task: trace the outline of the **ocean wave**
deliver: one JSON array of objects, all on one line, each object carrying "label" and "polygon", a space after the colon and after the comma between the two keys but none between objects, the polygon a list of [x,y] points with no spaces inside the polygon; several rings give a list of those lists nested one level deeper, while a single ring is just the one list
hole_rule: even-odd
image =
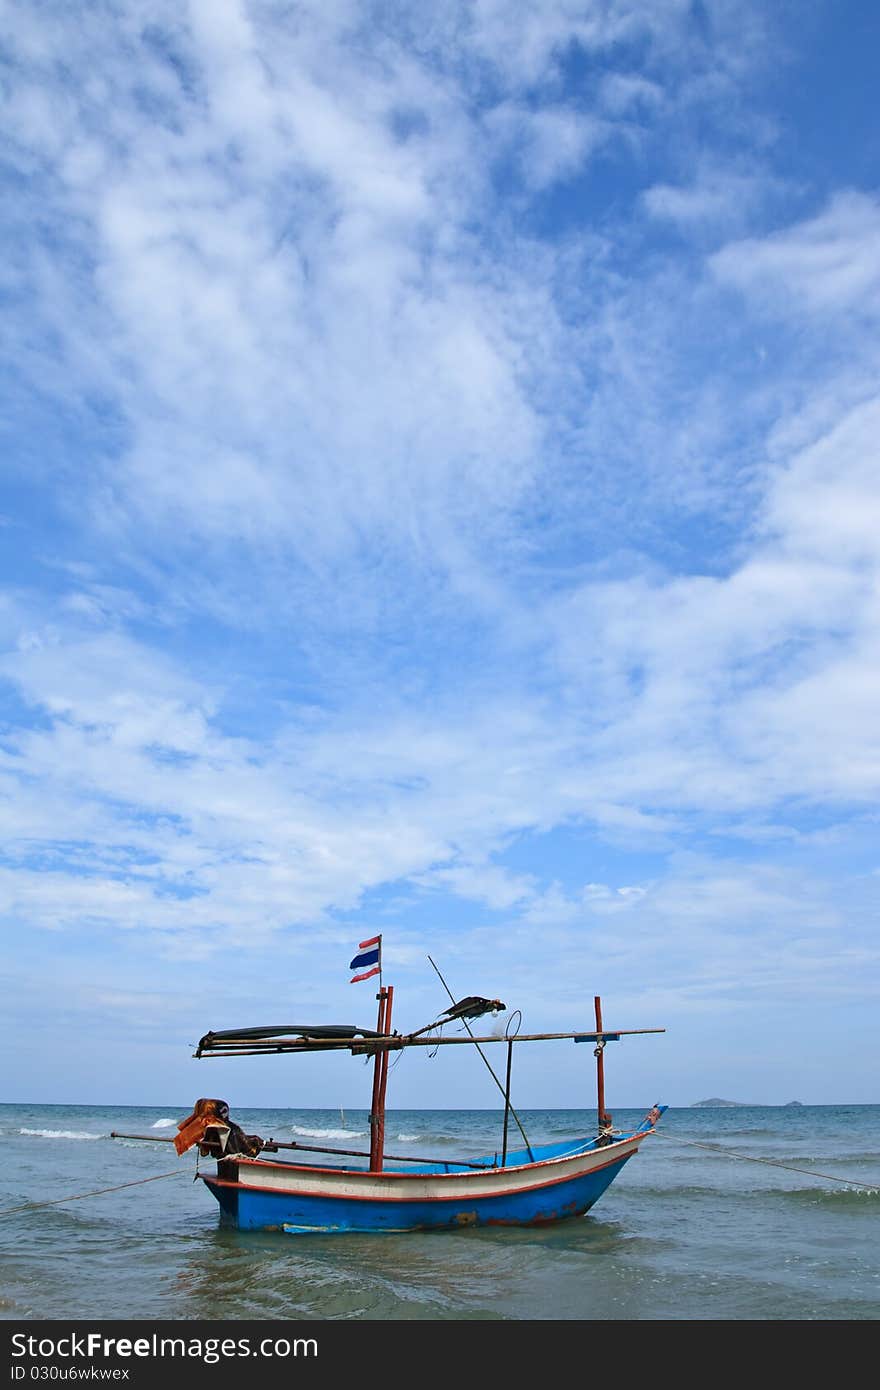
[{"label": "ocean wave", "polygon": [[755,1127],[741,1128],[724,1131],[724,1139],[729,1140],[735,1137],[772,1137],[778,1139],[780,1132],[779,1128]]},{"label": "ocean wave", "polygon": [[803,1204],[828,1206],[843,1209],[860,1209],[870,1203],[877,1204],[880,1193],[880,1186],[861,1186],[854,1184],[852,1186],[837,1188],[830,1190],[826,1188],[801,1188],[782,1191],[776,1194],[787,1200]]},{"label": "ocean wave", "polygon": [[23,1135],[55,1139],[78,1140],[93,1140],[104,1138],[104,1135],[86,1132],[62,1130],[34,1129],[24,1127],[19,1129],[19,1133]]},{"label": "ocean wave", "polygon": [[413,1134],[402,1132],[396,1136],[396,1142],[417,1142],[421,1137],[419,1134]]},{"label": "ocean wave", "polygon": [[151,1127],[157,1129],[169,1128],[177,1125],[177,1121],[172,1118],[163,1117],[156,1121]]},{"label": "ocean wave", "polygon": [[717,1201],[719,1194],[719,1189],[713,1186],[686,1184],[675,1185],[671,1183],[663,1186],[640,1186],[638,1190],[638,1199],[677,1199],[683,1196],[696,1198],[705,1197]]},{"label": "ocean wave", "polygon": [[845,1168],[856,1163],[867,1164],[880,1164],[880,1155],[876,1152],[830,1154],[826,1151],[817,1153],[774,1153],[772,1157],[754,1154],[746,1156],[753,1162],[759,1162],[773,1166],[794,1166],[814,1163],[828,1167],[836,1166]]},{"label": "ocean wave", "polygon": [[[791,1188],[773,1186],[745,1187],[739,1190],[722,1189],[725,1201],[753,1205],[757,1198],[806,1205],[818,1205],[850,1209],[871,1202],[876,1204],[880,1193],[878,1186],[853,1184],[849,1186],[820,1186],[816,1185]],[[690,1184],[675,1185],[671,1183],[666,1186],[648,1186],[639,1188],[639,1197],[643,1199],[696,1198],[707,1197],[717,1200],[722,1190],[713,1186]]]},{"label": "ocean wave", "polygon": [[365,1137],[368,1131],[352,1131],[345,1129],[328,1128],[324,1129],[315,1129],[292,1125],[290,1130],[294,1134],[311,1138],[349,1139]]}]

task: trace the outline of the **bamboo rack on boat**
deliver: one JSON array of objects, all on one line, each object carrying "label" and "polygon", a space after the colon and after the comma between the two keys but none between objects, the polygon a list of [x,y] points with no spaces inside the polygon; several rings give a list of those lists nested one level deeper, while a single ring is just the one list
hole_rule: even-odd
[{"label": "bamboo rack on boat", "polygon": [[352,1037],[315,1037],[300,1035],[255,1045],[254,1040],[229,1038],[219,1042],[223,1035],[209,1033],[200,1042],[193,1056],[197,1058],[250,1055],[327,1050],[350,1050],[354,1056],[376,1052],[398,1050],[412,1046],[434,1047],[438,1046],[501,1043],[515,1043],[570,1039],[576,1042],[614,1042],[625,1036],[664,1033],[664,1028],[634,1029],[518,1034],[510,1038],[503,1035],[441,1037],[410,1035],[369,1035],[359,1039]]}]

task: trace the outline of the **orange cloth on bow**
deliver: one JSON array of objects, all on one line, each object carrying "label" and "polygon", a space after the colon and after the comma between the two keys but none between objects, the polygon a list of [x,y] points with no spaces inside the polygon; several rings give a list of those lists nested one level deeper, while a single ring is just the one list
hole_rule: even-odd
[{"label": "orange cloth on bow", "polygon": [[181,1155],[194,1145],[202,1141],[209,1126],[216,1125],[229,1125],[229,1105],[223,1100],[202,1098],[196,1102],[192,1114],[178,1124],[179,1134],[173,1139],[177,1153]]}]

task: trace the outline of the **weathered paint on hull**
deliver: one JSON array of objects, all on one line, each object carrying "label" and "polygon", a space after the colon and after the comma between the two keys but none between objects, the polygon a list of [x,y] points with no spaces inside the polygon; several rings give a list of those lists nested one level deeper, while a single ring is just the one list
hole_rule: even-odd
[{"label": "weathered paint on hull", "polygon": [[[304,1186],[321,1187],[322,1173],[288,1165],[241,1164],[247,1181],[229,1182],[204,1176],[204,1180],[220,1204],[223,1222],[244,1230],[284,1230],[293,1234],[343,1232],[393,1232],[491,1225],[535,1226],[586,1213],[596,1202],[637,1149],[643,1134],[582,1157],[581,1166],[589,1165],[586,1171],[571,1171],[578,1166],[570,1160],[540,1161],[517,1168],[480,1173],[461,1181],[462,1174],[454,1175],[454,1184],[434,1174],[419,1181],[419,1175],[388,1175],[393,1195],[376,1195],[377,1176],[362,1172],[324,1172],[328,1185],[339,1187],[344,1175],[348,1192],[297,1191],[293,1186],[301,1175]],[[275,1178],[286,1190],[256,1185],[260,1180],[269,1185]],[[401,1196],[410,1189],[414,1196]],[[365,1195],[356,1195],[361,1186]]]}]

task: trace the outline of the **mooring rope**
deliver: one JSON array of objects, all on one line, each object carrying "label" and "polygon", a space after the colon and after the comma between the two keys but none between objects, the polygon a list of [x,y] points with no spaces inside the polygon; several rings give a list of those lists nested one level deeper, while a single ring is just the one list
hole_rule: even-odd
[{"label": "mooring rope", "polygon": [[[877,1191],[872,1187],[866,1188],[863,1182],[789,1164],[723,1149],[715,1146],[687,1140],[655,1130],[657,1137],[688,1146],[700,1148],[718,1156],[759,1163],[839,1183],[865,1191]],[[0,1209],[0,1216],[66,1203],[112,1192],[175,1176],[187,1176],[186,1171],[179,1168],[167,1172],[88,1192],[39,1202],[32,1202],[9,1208]]]},{"label": "mooring rope", "polygon": [[685,1140],[661,1131],[654,1131],[660,1138],[706,1150],[716,1155],[759,1163],[837,1182],[866,1191],[877,1191],[878,1189],[872,1186],[867,1188],[864,1183],[858,1180],[828,1174],[815,1170],[783,1163],[777,1160],[767,1159],[726,1150],[716,1146]]},{"label": "mooring rope", "polygon": [[15,1207],[0,1209],[0,1216],[14,1213],[82,1199],[115,1191],[172,1176],[182,1176],[187,1175],[185,1170],[179,1168],[162,1174],[155,1175],[105,1188],[61,1198],[28,1203]]}]

